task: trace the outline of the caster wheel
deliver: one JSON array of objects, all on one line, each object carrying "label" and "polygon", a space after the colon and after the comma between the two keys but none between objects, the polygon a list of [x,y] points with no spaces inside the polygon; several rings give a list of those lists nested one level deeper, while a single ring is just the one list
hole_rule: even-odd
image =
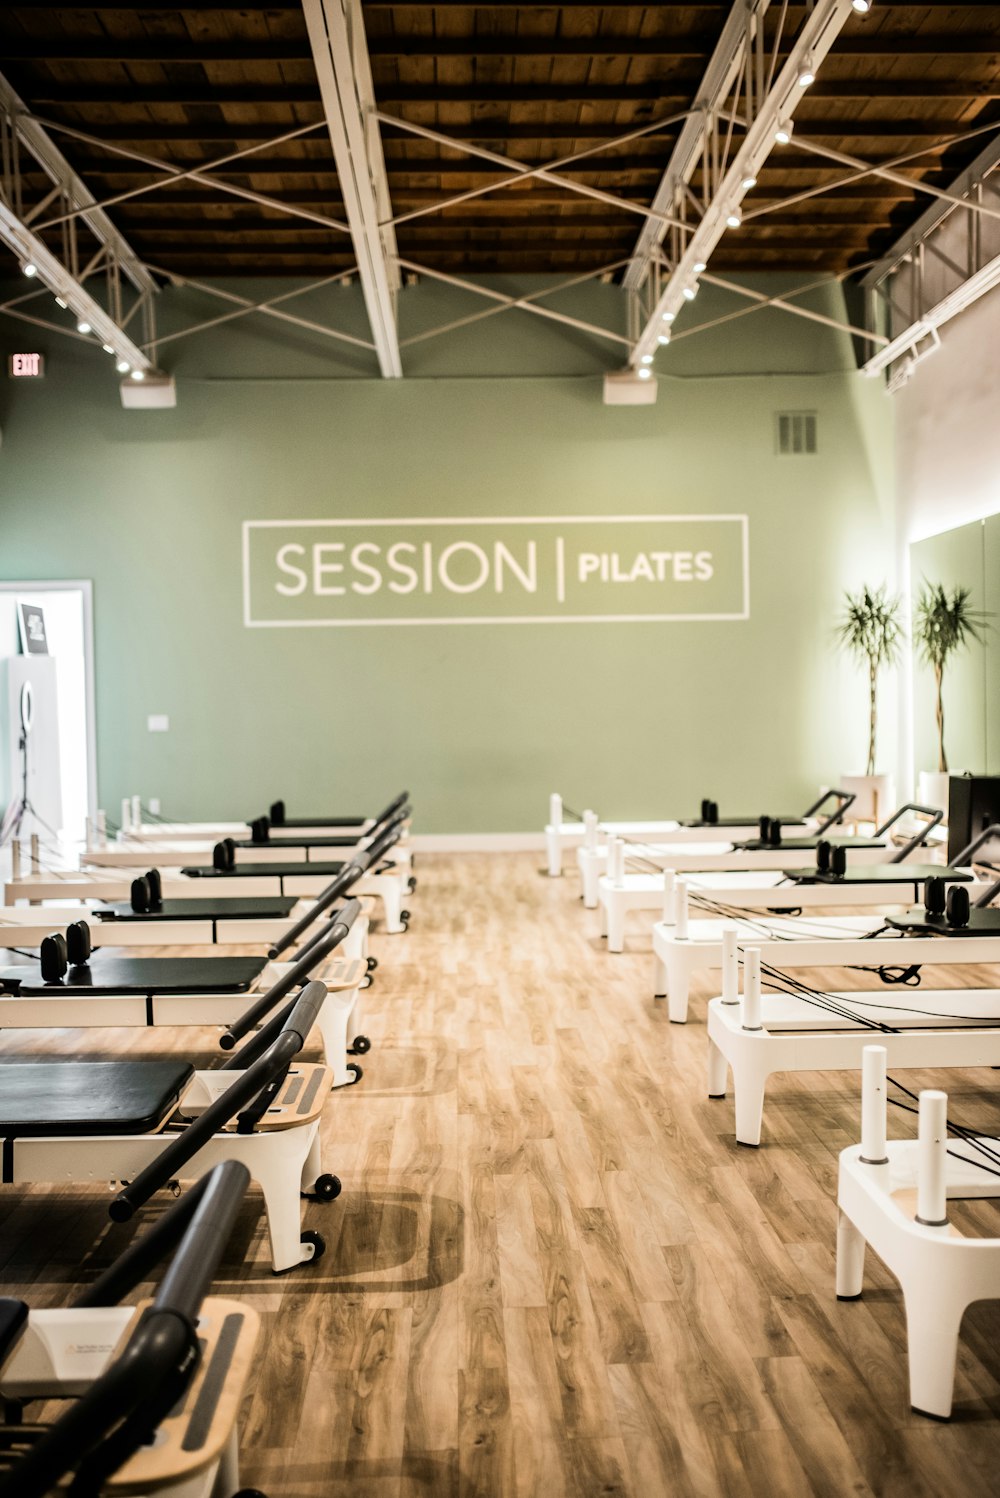
[{"label": "caster wheel", "polygon": [[342,1190],[342,1183],[336,1175],[326,1173],[317,1178],[311,1194],[315,1200],[326,1202],[332,1201],[338,1198]]},{"label": "caster wheel", "polygon": [[367,968],[370,973],[378,968],[378,959],[373,956],[368,956],[366,960],[367,964]]},{"label": "caster wheel", "polygon": [[349,1072],[353,1073],[353,1081],[350,1085],[356,1085],[362,1079],[363,1073],[362,1068],[358,1063],[348,1063],[347,1068]]},{"label": "caster wheel", "polygon": [[400,913],[400,919],[403,924],[407,925],[411,918],[411,913],[407,910],[402,910]]},{"label": "caster wheel", "polygon": [[261,1490],[255,1489],[243,1489],[234,1495],[234,1498],[266,1498],[266,1496]]},{"label": "caster wheel", "polygon": [[352,1054],[359,1055],[367,1054],[371,1048],[371,1041],[367,1036],[361,1035],[356,1036],[350,1049]]},{"label": "caster wheel", "polygon": [[372,987],[373,980],[370,974],[365,976],[359,986],[360,989],[366,989]]},{"label": "caster wheel", "polygon": [[324,1254],[326,1247],[325,1241],[321,1234],[312,1230],[307,1230],[301,1234],[300,1241],[304,1248],[312,1248],[312,1253],[307,1255],[303,1262],[314,1262],[320,1259]]},{"label": "caster wheel", "polygon": [[411,876],[408,881],[408,888],[411,893],[415,891],[417,887],[417,880],[415,876]]}]

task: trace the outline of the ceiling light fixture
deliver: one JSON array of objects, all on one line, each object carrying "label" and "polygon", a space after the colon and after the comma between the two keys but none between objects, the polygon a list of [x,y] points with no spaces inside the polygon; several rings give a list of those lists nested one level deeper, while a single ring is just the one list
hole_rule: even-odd
[{"label": "ceiling light fixture", "polygon": [[810,53],[806,59],[799,73],[797,82],[800,88],[806,88],[812,85],[815,81],[814,61]]},{"label": "ceiling light fixture", "polygon": [[118,372],[122,374],[127,374],[130,370],[131,367],[128,361],[124,359],[119,359],[116,366]]},{"label": "ceiling light fixture", "polygon": [[22,262],[21,268],[22,272],[27,278],[32,278],[38,275],[38,267],[31,261]]},{"label": "ceiling light fixture", "polygon": [[55,298],[56,304],[63,309],[66,309],[68,304],[63,298],[57,295]]},{"label": "ceiling light fixture", "polygon": [[748,191],[755,187],[757,184],[757,177],[752,172],[743,178],[742,185],[743,190]]},{"label": "ceiling light fixture", "polygon": [[133,369],[131,372],[131,378],[135,381],[142,381],[145,377],[145,372],[140,369]]},{"label": "ceiling light fixture", "polygon": [[676,314],[672,311],[665,311],[662,315],[662,321],[666,323],[672,323],[675,319]]},{"label": "ceiling light fixture", "polygon": [[671,340],[669,333],[661,333],[658,337],[658,343],[661,347],[669,345]]},{"label": "ceiling light fixture", "polygon": [[792,138],[794,127],[793,121],[789,118],[779,122],[775,131],[775,139],[778,144],[786,145],[789,144]]},{"label": "ceiling light fixture", "polygon": [[647,366],[653,363],[653,354],[644,354],[641,358],[641,363]]},{"label": "ceiling light fixture", "polygon": [[637,372],[638,378],[640,379],[647,380],[651,378],[651,370],[647,367],[640,367]]},{"label": "ceiling light fixture", "polygon": [[693,269],[696,274],[700,274],[707,269],[707,263],[703,260],[699,260],[694,263]]},{"label": "ceiling light fixture", "polygon": [[695,279],[684,286],[682,293],[685,299],[690,302],[696,298],[699,288],[699,284]]},{"label": "ceiling light fixture", "polygon": [[728,227],[733,228],[737,228],[741,226],[742,222],[742,212],[739,206],[734,206],[727,215],[726,222]]},{"label": "ceiling light fixture", "polygon": [[105,352],[112,355],[116,353],[116,351],[113,346],[107,343],[103,343],[102,347]]},{"label": "ceiling light fixture", "polygon": [[855,12],[861,15],[867,14],[871,8],[871,0],[852,0],[852,6]]},{"label": "ceiling light fixture", "polygon": [[82,319],[77,322],[77,331],[81,334],[85,335],[91,333],[91,324],[85,320]]}]

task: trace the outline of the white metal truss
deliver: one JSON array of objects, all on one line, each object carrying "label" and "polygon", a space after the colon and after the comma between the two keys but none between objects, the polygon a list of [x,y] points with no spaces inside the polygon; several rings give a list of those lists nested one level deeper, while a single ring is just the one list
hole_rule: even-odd
[{"label": "white metal truss", "polygon": [[[154,278],[37,121],[5,79],[0,76],[0,238],[23,264],[34,268],[33,279],[42,284],[74,314],[79,324],[89,326],[92,335],[133,371],[147,373],[155,367],[149,351],[155,344],[153,303],[157,288]],[[57,253],[39,236],[37,218],[55,203],[68,213]],[[51,182],[51,189],[36,203],[25,206],[23,184],[25,158]],[[105,296],[99,301],[85,284],[99,273],[105,281]],[[138,314],[143,324],[143,347],[136,342],[126,328]],[[69,331],[38,316],[28,320],[60,332]],[[16,298],[1,310],[19,317]],[[129,281],[133,294],[126,299],[122,279]],[[81,223],[92,239],[81,239]]]},{"label": "white metal truss", "polygon": [[[652,207],[665,215],[681,213],[686,189],[703,157],[707,139],[706,122],[722,108],[740,77],[755,60],[754,41],[758,41],[757,58],[761,58],[759,22],[768,6],[770,0],[735,0],[707,68],[694,103],[694,112],[688,117],[674,146],[665,172],[652,200]],[[648,219],[639,234],[623,284],[628,291],[638,292],[649,274],[655,252],[663,240],[667,225]]]},{"label": "white metal truss", "polygon": [[864,279],[870,327],[883,326],[889,335],[883,348],[863,365],[863,373],[873,377],[889,370],[891,389],[906,381],[921,360],[939,346],[939,328],[1000,283],[1000,140],[995,138],[951,186],[946,197],[935,202]]},{"label": "white metal truss", "polygon": [[386,378],[400,378],[402,371],[396,322],[399,269],[386,171],[382,150],[360,0],[302,0],[314,60],[367,310],[381,373]]},{"label": "white metal truss", "polygon": [[[705,112],[700,156],[703,190],[695,221],[672,233],[667,275],[647,277],[645,303],[634,312],[635,338],[629,363],[637,369],[650,363],[665,328],[697,290],[698,277],[733,220],[740,221],[742,199],[775,146],[779,126],[791,120],[806,88],[799,81],[807,72],[814,75],[853,11],[852,0],[817,0],[791,44],[780,70],[772,81],[764,76],[764,67],[770,72],[759,25],[748,42],[745,76],[744,112],[737,122],[733,110]],[[734,123],[742,132],[742,141],[730,157],[729,151]],[[685,185],[677,205],[684,210],[693,206],[692,195]]]}]

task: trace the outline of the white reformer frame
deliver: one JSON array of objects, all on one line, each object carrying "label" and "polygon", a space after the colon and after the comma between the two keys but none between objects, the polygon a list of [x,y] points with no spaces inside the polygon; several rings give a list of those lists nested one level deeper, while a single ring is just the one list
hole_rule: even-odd
[{"label": "white reformer frame", "polygon": [[809,924],[830,934],[806,936],[795,930],[797,919],[767,918],[768,927],[787,932],[789,940],[766,939],[745,922],[698,920],[689,928],[686,917],[671,927],[658,922],[653,929],[654,971],[654,998],[667,998],[669,1017],[674,1024],[687,1021],[691,978],[694,973],[722,968],[723,930],[729,924],[737,927],[739,948],[758,947],[763,962],[779,969],[855,965],[870,967],[946,964],[984,964],[1000,962],[1000,937],[980,936],[959,938],[903,935],[865,939],[865,933],[883,926],[878,917],[809,917]]},{"label": "white reformer frame", "polygon": [[[201,841],[150,842],[137,844],[127,843],[80,851],[80,868],[129,868],[146,869],[152,866],[175,869],[183,867],[212,868],[215,844]],[[367,842],[363,838],[358,844],[347,846],[331,846],[289,842],[287,846],[269,842],[234,848],[235,864],[261,864],[350,862],[354,854],[367,851]],[[386,859],[409,873],[413,861],[410,847],[395,844],[386,855]]]},{"label": "white reformer frame", "polygon": [[[210,878],[191,878],[183,876],[178,869],[161,869],[163,898],[214,898],[269,895],[317,896],[328,886],[331,876],[327,874],[268,875],[252,876],[226,875]],[[58,900],[71,898],[104,900],[129,900],[132,878],[82,869],[22,874],[4,884],[5,902]],[[352,884],[351,893],[379,900],[382,906],[386,933],[401,934],[407,929],[404,901],[411,892],[410,879],[402,869],[379,873],[367,872]],[[150,867],[150,859],[145,859],[142,866]]]},{"label": "white reformer frame", "polygon": [[[948,1220],[948,1201],[959,1198],[997,1198],[1000,1184],[996,1172],[979,1164],[972,1143],[947,1137],[947,1094],[931,1091],[920,1093],[918,1140],[887,1140],[887,1048],[881,1044],[866,1048],[863,1067],[861,1144],[844,1148],[839,1157],[836,1292],[839,1300],[853,1301],[862,1297],[866,1246],[870,1245],[901,1285],[906,1316],[910,1405],[915,1411],[943,1420],[951,1416],[959,1332],[964,1311],[974,1301],[1000,1299],[1000,1238],[964,1238]],[[998,1140],[982,1139],[996,1153]]]},{"label": "white reformer frame", "polygon": [[[829,996],[841,1007],[859,1015],[856,1025],[801,997],[761,991],[760,949],[744,947],[745,992],[739,994],[739,951],[734,928],[723,934],[722,995],[708,1001],[708,1095],[723,1100],[731,1071],[737,1143],[755,1147],[760,1145],[766,1084],[771,1075],[788,1072],[858,1070],[874,1033],[865,1020],[875,1020],[893,1026],[899,1034],[878,1033],[879,1044],[886,1049],[892,1065],[903,1069],[1000,1066],[1000,990],[903,990],[834,992]],[[921,1010],[951,1017],[936,1019]]]},{"label": "white reformer frame", "polygon": [[[251,990],[240,993],[157,994],[153,991],[127,994],[90,994],[84,989],[59,989],[22,996],[0,994],[0,1031],[58,1029],[227,1027],[239,1021],[254,1002],[289,972],[294,962],[269,961]],[[361,994],[368,972],[366,958],[329,958],[314,977],[327,987],[327,997],[317,1014],[316,1025],[326,1065],[331,1072],[333,1089],[355,1084],[361,1072],[353,1058],[358,1040],[363,1041],[356,1054],[365,1054],[369,1045],[361,1030]]]},{"label": "white reformer frame", "polygon": [[611,822],[600,824],[596,813],[586,809],[580,822],[565,822],[562,797],[557,793],[551,793],[549,800],[549,817],[544,829],[547,859],[547,872],[550,877],[561,877],[564,849],[579,847],[591,833],[595,834],[599,827],[613,834],[635,835],[639,836],[664,834],[676,831],[680,825],[676,820]]},{"label": "white reformer frame", "polygon": [[[789,911],[808,908],[863,907],[886,910],[918,904],[920,879],[894,886],[883,882],[866,883],[825,881],[790,884],[780,883],[781,873],[762,871],[744,874],[722,873],[687,876],[690,916],[700,918],[707,914],[698,909],[698,897],[744,910]],[[607,938],[607,951],[618,954],[624,950],[627,916],[634,911],[661,910],[663,923],[673,923],[673,892],[677,874],[671,869],[661,874],[623,874],[620,879],[602,874],[597,886],[601,936]],[[991,886],[989,882],[977,880],[971,869],[960,872],[970,874],[970,879],[945,883],[963,882],[973,902]],[[894,889],[900,894],[898,899],[893,898]]]}]

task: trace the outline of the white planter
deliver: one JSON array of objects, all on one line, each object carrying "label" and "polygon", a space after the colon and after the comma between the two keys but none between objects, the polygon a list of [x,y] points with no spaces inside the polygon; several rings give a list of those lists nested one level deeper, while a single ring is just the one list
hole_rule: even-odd
[{"label": "white planter", "polygon": [[870,821],[880,825],[896,810],[894,779],[892,775],[878,775],[845,775],[840,778],[839,788],[855,793],[856,799],[846,813],[848,821]]},{"label": "white planter", "polygon": [[941,810],[948,816],[950,772],[934,772],[920,771],[918,779],[918,792],[917,799],[920,804]]}]

